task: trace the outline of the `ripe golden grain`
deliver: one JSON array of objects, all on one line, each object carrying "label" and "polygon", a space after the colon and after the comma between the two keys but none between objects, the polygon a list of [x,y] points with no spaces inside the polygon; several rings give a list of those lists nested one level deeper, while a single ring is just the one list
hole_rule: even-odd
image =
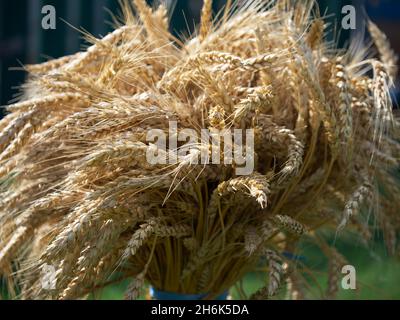
[{"label": "ripe golden grain", "polygon": [[[372,22],[368,27],[381,57],[377,59],[357,40],[358,49],[366,54],[366,58],[349,50],[340,50],[324,38],[328,24],[317,14],[312,14],[316,2],[280,0],[268,6],[262,0],[253,0],[242,6],[229,2],[221,21],[213,20],[212,1],[205,1],[199,33],[187,39],[177,39],[168,32],[168,11],[163,5],[154,10],[143,0],[133,0],[138,15],[132,13],[132,4],[127,1],[122,5],[126,23],[100,40],[86,34],[92,45],[84,52],[27,68],[34,76],[23,88],[25,92],[21,101],[8,107],[9,114],[0,123],[0,273],[11,278],[10,267],[16,260],[22,264],[15,279],[20,282],[23,298],[77,299],[109,283],[109,276],[118,270],[118,280],[135,277],[126,296],[134,300],[147,282],[159,290],[183,293],[205,293],[215,296],[231,287],[246,273],[260,264],[269,271],[267,283],[253,298],[269,298],[277,293],[287,275],[290,295],[294,298],[305,297],[307,284],[301,268],[294,270],[296,262],[283,260],[279,253],[284,249],[292,252],[303,234],[320,246],[330,260],[328,298],[337,292],[338,268],[342,262],[339,254],[327,247],[314,231],[324,228],[343,231],[347,226],[367,241],[371,234],[364,211],[371,201],[380,201],[370,209],[383,232],[390,253],[397,254],[396,234],[400,228],[398,193],[398,183],[391,173],[400,164],[399,121],[393,117],[390,93],[396,71],[396,59],[384,35]],[[171,120],[178,122],[178,129],[255,129],[255,170],[250,176],[235,176],[236,164],[194,164],[192,153],[175,164],[150,164],[145,156],[151,146],[145,138],[149,129],[158,129],[167,134]],[[56,289],[49,293],[41,287],[41,267],[47,264],[56,268]],[[172,159],[178,152],[172,148],[163,151]],[[284,264],[291,271],[285,274]]]}]

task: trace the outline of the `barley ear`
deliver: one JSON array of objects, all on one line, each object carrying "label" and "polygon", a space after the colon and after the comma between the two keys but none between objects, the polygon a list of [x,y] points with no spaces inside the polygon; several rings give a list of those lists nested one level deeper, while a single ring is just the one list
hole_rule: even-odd
[{"label": "barley ear", "polygon": [[273,250],[266,249],[264,253],[269,265],[269,270],[268,285],[260,289],[250,297],[251,300],[260,300],[269,299],[277,294],[280,287],[284,269],[283,268],[283,262],[279,255]]},{"label": "barley ear", "polygon": [[137,300],[140,296],[142,292],[144,286],[145,278],[143,272],[136,277],[132,280],[127,289],[124,296],[125,300]]},{"label": "barley ear", "polygon": [[211,29],[212,19],[212,5],[213,1],[211,0],[204,0],[204,2],[201,15],[201,24],[200,28],[199,37],[200,41],[202,41],[206,38],[209,33]]},{"label": "barley ear", "polygon": [[396,80],[398,73],[398,63],[399,59],[397,55],[391,47],[390,43],[385,34],[380,30],[376,24],[369,20],[368,24],[368,28],[375,45],[377,48],[381,57],[381,59],[387,70],[390,77],[394,80]]}]

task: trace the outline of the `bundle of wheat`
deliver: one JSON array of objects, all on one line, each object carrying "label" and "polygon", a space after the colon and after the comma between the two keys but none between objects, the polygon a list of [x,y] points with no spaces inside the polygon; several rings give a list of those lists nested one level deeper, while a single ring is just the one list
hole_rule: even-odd
[{"label": "bundle of wheat", "polygon": [[[282,252],[291,252],[303,235],[315,240],[332,261],[328,295],[332,297],[336,290],[338,266],[344,260],[337,251],[324,244],[316,231],[331,227],[336,230],[353,229],[366,239],[370,235],[368,223],[363,214],[364,208],[371,208],[385,234],[390,252],[396,252],[396,233],[400,226],[399,205],[397,201],[398,183],[393,173],[399,161],[398,123],[393,117],[389,91],[396,73],[396,59],[381,31],[371,22],[368,27],[381,58],[373,58],[370,48],[357,41],[347,50],[340,50],[324,38],[326,24],[314,9],[314,1],[248,1],[245,5],[228,7],[218,20],[212,17],[211,0],[205,1],[199,33],[184,41],[169,34],[168,11],[162,5],[153,10],[142,0],[134,0],[137,16],[127,2],[123,7],[124,18],[115,31],[101,39],[89,38],[92,44],[85,52],[25,68],[31,73],[19,102],[8,107],[9,114],[0,123],[1,192],[0,197],[0,271],[21,287],[21,298],[76,299],[123,278],[134,278],[125,297],[136,298],[146,282],[159,290],[180,293],[206,293],[212,298],[228,289],[246,274],[261,264],[269,273],[264,287],[251,297],[261,299],[275,295],[286,279],[293,298],[304,295],[301,274]],[[182,129],[245,129],[254,131],[254,172],[245,176],[237,176],[237,163],[199,164],[194,160],[201,150],[211,157],[212,150],[203,140],[182,157],[180,144],[161,150],[147,139],[149,130],[156,129],[167,134],[172,120]],[[177,162],[149,163],[147,155],[155,150]],[[51,286],[43,286],[43,269],[46,265],[55,268]]]}]

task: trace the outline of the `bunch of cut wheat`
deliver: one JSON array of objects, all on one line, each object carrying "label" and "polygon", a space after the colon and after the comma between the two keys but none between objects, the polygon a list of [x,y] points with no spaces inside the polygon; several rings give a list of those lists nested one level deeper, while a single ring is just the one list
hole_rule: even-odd
[{"label": "bunch of cut wheat", "polygon": [[[7,107],[9,113],[0,123],[1,192],[0,197],[0,271],[22,288],[21,298],[76,299],[120,279],[133,278],[126,298],[136,298],[146,282],[160,290],[179,293],[208,293],[211,299],[234,285],[243,275],[259,266],[269,271],[265,287],[255,293],[253,298],[267,298],[276,294],[285,281],[292,297],[304,297],[304,280],[296,266],[298,262],[288,259],[284,252],[293,252],[300,238],[304,235],[317,242],[331,261],[328,296],[332,297],[337,290],[338,268],[344,260],[337,251],[324,243],[318,232],[321,228],[352,229],[368,240],[371,234],[367,220],[363,214],[364,208],[371,208],[380,227],[385,231],[387,245],[391,253],[396,253],[396,233],[400,227],[398,183],[393,172],[398,166],[400,146],[397,140],[399,123],[393,118],[389,90],[397,72],[396,59],[381,31],[370,21],[369,30],[381,58],[375,59],[362,41],[355,41],[348,50],[340,50],[324,38],[326,24],[316,11],[314,1],[249,1],[243,6],[228,6],[220,19],[213,19],[210,0],[205,1],[199,33],[185,40],[175,38],[169,31],[168,12],[162,5],[153,10],[142,0],[134,0],[137,16],[126,1],[123,7],[124,19],[113,32],[100,40],[88,36],[92,44],[86,51],[38,65],[27,66],[30,76],[23,88],[20,102]],[[194,159],[201,152],[211,157],[212,150],[203,140],[182,157],[182,144],[162,150],[147,140],[149,130],[156,129],[167,134],[172,120],[181,129],[253,130],[254,134],[254,172],[245,176],[236,176],[237,163],[198,164]],[[149,164],[147,155],[155,150],[177,162]],[[55,270],[51,285],[43,286],[43,267]]]}]

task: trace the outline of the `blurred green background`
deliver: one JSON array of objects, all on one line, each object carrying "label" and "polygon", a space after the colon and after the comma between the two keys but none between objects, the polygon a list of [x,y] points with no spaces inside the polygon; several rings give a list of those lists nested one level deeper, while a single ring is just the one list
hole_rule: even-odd
[{"label": "blurred green background", "polygon": [[[389,257],[383,245],[383,241],[380,234],[377,234],[374,240],[366,247],[351,235],[347,235],[335,241],[333,234],[327,233],[323,237],[327,239],[329,244],[334,244],[338,251],[343,254],[349,264],[354,266],[356,270],[356,278],[357,290],[346,290],[342,289],[339,282],[339,288],[337,299],[354,300],[352,299],[371,300],[400,300],[400,264],[399,257]],[[328,261],[319,248],[305,240],[301,244],[296,254],[305,257],[305,265],[313,271],[314,279],[308,277],[307,288],[307,299],[324,299],[328,281]],[[124,281],[110,286],[92,295],[89,299],[95,299],[118,300],[123,299],[125,291],[129,283],[130,279]],[[265,284],[266,273],[256,272],[247,275],[242,282],[243,290],[250,295]],[[236,288],[232,288],[230,292],[233,299],[240,299],[241,296]],[[283,292],[274,299],[287,299],[284,285],[282,291]],[[146,298],[145,294],[142,299]]]},{"label": "blurred green background", "polygon": [[[356,238],[350,234],[345,235],[335,241],[334,234],[330,233],[326,233],[321,236],[328,240],[328,244],[334,245],[337,249],[346,259],[349,264],[354,266],[356,270],[356,278],[357,290],[346,290],[342,289],[339,281],[339,288],[337,299],[355,300],[400,300],[400,261],[399,256],[391,257],[387,253],[383,243],[382,235],[378,233],[373,241],[367,246],[363,244]],[[306,291],[307,291],[306,299],[324,299],[328,282],[328,261],[319,248],[305,239],[296,252],[296,255],[300,255],[305,258],[304,262],[305,266],[313,271],[313,277],[307,277]],[[230,290],[231,299],[239,299],[243,298],[236,287],[242,286],[245,293],[249,296],[265,284],[266,273],[260,272],[255,272],[247,275],[243,280]],[[103,300],[119,300],[124,299],[124,294],[129,284],[132,279],[126,279],[123,281],[117,282],[109,286],[90,295],[88,299]],[[285,285],[283,285],[280,294],[273,299],[288,299],[285,290]],[[0,292],[2,299],[8,299],[8,294],[4,284]],[[143,292],[141,299],[149,299],[148,289]]]},{"label": "blurred green background", "polygon": [[[62,22],[60,18],[77,27],[81,27],[97,36],[104,35],[111,30],[111,26],[102,21],[111,20],[106,8],[114,13],[118,13],[118,0],[15,0],[11,1],[0,1],[0,105],[6,105],[16,92],[16,87],[24,82],[25,76],[23,72],[10,71],[9,68],[25,64],[45,61],[50,57],[55,58],[78,51],[84,43],[79,32]],[[325,234],[330,244],[335,244],[338,249],[346,258],[350,264],[355,266],[357,273],[357,291],[339,289],[338,299],[400,299],[400,265],[398,260],[389,257],[384,248],[382,238],[379,233],[367,248],[350,236],[343,237],[334,242],[333,234]],[[337,24],[341,9],[345,4],[354,4],[360,9],[356,12],[362,16],[365,12],[360,8],[364,5],[368,14],[388,35],[395,49],[400,53],[400,38],[398,34],[400,27],[400,0],[319,0],[320,12],[328,14],[331,24]],[[324,294],[327,284],[327,261],[319,249],[305,240],[301,244],[298,254],[306,257],[305,265],[315,271],[316,278],[309,281],[310,291],[308,298],[320,298]],[[171,14],[171,31],[176,34],[186,33],[193,30],[199,19],[202,1],[198,0],[164,0],[175,8]],[[56,30],[42,30],[40,26],[42,5],[55,5],[58,19]],[[121,299],[130,279],[110,286],[103,290],[92,295],[90,299]],[[244,290],[249,294],[261,286],[266,275],[261,273],[248,274],[243,283]],[[225,0],[214,0],[215,12],[224,6]],[[345,44],[349,37],[349,32],[341,32],[340,44]],[[2,298],[7,298],[6,288],[0,285]],[[237,290],[233,288],[231,292],[233,298],[240,298]],[[280,298],[285,297],[283,292]]]}]

